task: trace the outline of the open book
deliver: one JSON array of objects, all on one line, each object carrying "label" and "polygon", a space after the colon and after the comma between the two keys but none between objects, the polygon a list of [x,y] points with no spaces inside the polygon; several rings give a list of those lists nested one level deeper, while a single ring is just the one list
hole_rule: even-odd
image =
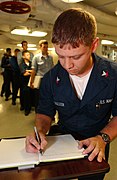
[{"label": "open book", "polygon": [[83,158],[84,156],[82,153],[83,149],[79,149],[78,146],[78,142],[70,135],[61,135],[57,136],[47,136],[48,145],[44,151],[43,155],[42,155],[39,153],[27,153],[25,149],[25,138],[14,139],[10,139],[4,140],[6,139],[1,140],[0,145],[0,169],[7,168],[15,167],[19,167],[19,169],[21,169],[20,167],[27,167],[31,165],[37,165],[41,162],[51,162],[65,160],[76,159]]}]

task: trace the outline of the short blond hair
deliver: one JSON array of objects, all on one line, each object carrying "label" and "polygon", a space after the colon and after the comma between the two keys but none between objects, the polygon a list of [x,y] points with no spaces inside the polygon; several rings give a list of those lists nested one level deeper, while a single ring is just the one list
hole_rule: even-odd
[{"label": "short blond hair", "polygon": [[46,40],[40,40],[39,43],[40,48],[42,45],[43,44],[47,44],[48,46],[48,41]]}]

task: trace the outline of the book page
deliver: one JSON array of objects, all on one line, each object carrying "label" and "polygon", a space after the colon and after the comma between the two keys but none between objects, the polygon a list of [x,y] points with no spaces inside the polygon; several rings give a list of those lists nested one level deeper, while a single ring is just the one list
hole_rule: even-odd
[{"label": "book page", "polygon": [[82,158],[85,156],[82,153],[84,149],[83,148],[81,149],[78,148],[78,142],[70,135],[60,135],[58,136],[47,136],[47,140],[48,144],[45,150],[43,155],[41,156],[40,157],[40,162],[49,162],[65,160],[76,159]]},{"label": "book page", "polygon": [[0,169],[13,167],[17,167],[25,165],[37,164],[39,163],[39,159],[38,154],[34,153],[27,153],[25,149],[25,138],[22,138],[18,139],[7,139],[7,140],[5,139],[1,140],[0,145]]}]

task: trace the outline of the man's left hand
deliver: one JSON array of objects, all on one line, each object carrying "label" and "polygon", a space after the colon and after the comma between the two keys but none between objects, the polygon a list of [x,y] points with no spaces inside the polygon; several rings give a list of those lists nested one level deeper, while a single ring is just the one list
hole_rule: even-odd
[{"label": "man's left hand", "polygon": [[79,148],[81,148],[85,145],[87,147],[83,152],[83,154],[90,154],[88,158],[90,162],[91,161],[97,156],[97,160],[98,162],[102,162],[103,158],[105,161],[105,148],[106,144],[103,140],[101,136],[97,135],[97,136],[86,139],[79,142]]}]

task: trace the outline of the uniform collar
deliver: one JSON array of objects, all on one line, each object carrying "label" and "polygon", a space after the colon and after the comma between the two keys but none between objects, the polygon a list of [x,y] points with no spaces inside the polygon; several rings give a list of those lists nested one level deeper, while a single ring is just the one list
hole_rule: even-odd
[{"label": "uniform collar", "polygon": [[41,58],[46,58],[50,55],[46,55],[46,56],[41,53],[43,52],[41,52],[39,53]]},{"label": "uniform collar", "polygon": [[83,98],[81,102],[81,106],[82,108],[85,104],[89,103],[87,102],[92,100],[91,99],[95,98],[96,95],[102,91],[103,93],[103,91],[106,87],[110,86],[110,83],[109,83],[111,80],[116,78],[117,80],[116,76],[117,78],[117,73],[115,74],[112,69],[109,61],[105,59],[104,60],[95,54],[92,54],[94,62],[94,66],[90,76],[89,81],[87,85],[86,90],[84,94]]},{"label": "uniform collar", "polygon": [[[94,66],[91,73],[83,98],[80,105],[81,109],[84,106],[93,99],[102,91],[103,92],[106,87],[110,86],[110,82],[114,79],[117,79],[117,63],[115,67],[116,68],[112,68],[112,66],[108,60],[100,57],[95,54],[92,54],[92,55],[94,62]],[[66,86],[66,90],[70,88],[70,84],[69,75],[65,69],[58,63],[58,72],[56,78],[56,84],[58,87],[63,85],[63,82]],[[71,93],[73,93],[73,90],[71,85]],[[72,94],[71,95],[72,97]]]}]

